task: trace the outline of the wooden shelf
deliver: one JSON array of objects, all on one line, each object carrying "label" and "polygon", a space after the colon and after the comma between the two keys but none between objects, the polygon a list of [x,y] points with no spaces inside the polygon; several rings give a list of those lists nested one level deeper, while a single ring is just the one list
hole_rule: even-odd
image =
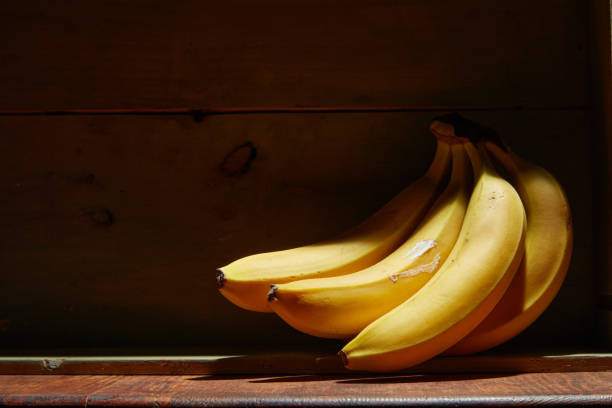
[{"label": "wooden shelf", "polygon": [[276,376],[272,375],[220,376],[127,376],[8,375],[0,377],[0,405],[20,407],[35,406],[109,406],[124,407],[152,406],[156,407],[175,406],[187,407],[202,406],[412,406],[505,406],[543,405],[565,406],[612,405],[612,372],[574,372],[569,373],[475,374],[432,375],[428,374],[396,375],[320,375]]},{"label": "wooden shelf", "polygon": [[[98,352],[61,354],[53,353],[28,353],[0,356],[0,374],[9,375],[39,374],[83,375],[345,375],[355,373],[345,369],[335,353],[327,351],[320,352],[306,351],[263,351],[242,353],[238,350],[231,353],[218,351],[214,353],[184,353],[158,352],[131,354],[116,350],[114,356],[111,349]],[[440,356],[400,373],[405,374],[454,374],[596,372],[612,371],[612,353],[590,352],[564,352],[548,353],[495,351],[471,356]]]},{"label": "wooden shelf", "polygon": [[333,353],[323,352],[293,351],[198,355],[161,354],[131,355],[120,351],[114,355],[109,354],[110,350],[100,350],[96,355],[73,351],[69,356],[45,353],[25,353],[0,358],[0,406],[180,406],[184,407],[199,406],[395,406],[399,405],[422,406],[601,405],[612,405],[612,353],[522,353],[494,352],[462,357],[437,357],[409,370],[386,374],[347,372]]}]

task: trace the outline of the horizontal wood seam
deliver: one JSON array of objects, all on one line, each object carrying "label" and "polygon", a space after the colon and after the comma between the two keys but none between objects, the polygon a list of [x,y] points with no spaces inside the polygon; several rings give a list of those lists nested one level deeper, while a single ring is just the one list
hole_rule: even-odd
[{"label": "horizontal wood seam", "polygon": [[437,112],[460,111],[487,111],[491,112],[502,111],[584,111],[592,109],[587,105],[563,106],[526,106],[516,105],[514,106],[392,106],[370,107],[229,107],[207,108],[146,108],[124,109],[77,109],[55,110],[0,110],[0,116],[59,116],[102,115],[193,115],[196,119],[209,115],[240,114],[263,114],[268,113],[272,114],[327,113],[375,113],[412,112]]}]

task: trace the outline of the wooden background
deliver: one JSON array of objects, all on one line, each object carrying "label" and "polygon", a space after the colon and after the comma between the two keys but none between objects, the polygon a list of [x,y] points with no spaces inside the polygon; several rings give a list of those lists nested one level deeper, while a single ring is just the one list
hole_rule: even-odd
[{"label": "wooden background", "polygon": [[[338,344],[299,334],[273,315],[241,311],[219,295],[214,284],[215,268],[251,253],[292,247],[333,236],[365,218],[422,173],[432,156],[434,145],[426,126],[435,115],[456,110],[497,130],[517,152],[553,171],[567,190],[575,221],[575,250],[569,274],[561,292],[541,319],[510,345],[584,345],[595,328],[597,257],[601,255],[601,185],[609,182],[592,160],[600,157],[602,139],[593,123],[593,49],[589,47],[589,4],[580,0],[455,1],[223,1],[93,1],[31,1],[3,3],[0,21],[0,213],[0,345],[5,348],[112,346],[243,346],[315,348]],[[191,110],[226,112],[196,117],[181,113]],[[240,171],[252,152],[257,153],[245,172]],[[291,112],[312,107],[316,113]]]}]

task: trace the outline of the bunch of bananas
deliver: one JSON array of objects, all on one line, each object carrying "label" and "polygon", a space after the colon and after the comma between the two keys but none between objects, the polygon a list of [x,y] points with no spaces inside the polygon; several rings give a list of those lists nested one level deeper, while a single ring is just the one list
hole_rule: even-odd
[{"label": "bunch of bananas", "polygon": [[274,312],[295,329],[314,336],[350,340],[338,354],[348,369],[372,371],[390,371],[408,368],[439,354],[452,355],[470,354],[490,349],[512,338],[536,320],[556,295],[565,277],[572,251],[572,221],[567,199],[560,184],[548,171],[517,156],[493,132],[456,114],[435,118],[429,126],[437,141],[436,152],[429,169],[382,208],[359,225],[332,240],[292,249],[248,256],[219,269],[216,276],[218,288],[225,297],[238,306],[253,311]]}]

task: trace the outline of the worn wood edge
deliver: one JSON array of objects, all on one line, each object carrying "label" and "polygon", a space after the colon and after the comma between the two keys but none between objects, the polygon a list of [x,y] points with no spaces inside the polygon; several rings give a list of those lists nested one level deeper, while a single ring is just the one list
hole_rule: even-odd
[{"label": "worn wood edge", "polygon": [[[282,406],[323,407],[353,406],[366,407],[374,406],[379,407],[455,407],[459,406],[476,407],[499,407],[508,406],[513,407],[525,405],[550,406],[608,406],[612,401],[612,395],[523,395],[499,396],[439,397],[389,397],[353,398],[341,396],[329,397],[281,398],[258,397],[220,398],[209,398],[182,400],[177,405],[183,407],[199,407],[203,405],[208,407],[265,406],[275,407]],[[143,401],[137,401],[135,405],[140,405]]]},{"label": "worn wood edge", "polygon": [[[563,395],[544,394],[540,395],[474,396],[438,397],[348,397],[340,395],[325,397],[278,398],[255,396],[218,398],[220,397],[197,397],[183,398],[172,400],[171,406],[190,407],[224,407],[247,406],[275,407],[282,406],[323,407],[356,406],[396,407],[400,406],[423,407],[444,407],[448,406],[489,407],[534,405],[541,406],[609,406],[612,402],[612,394],[601,394],[579,395],[570,393]],[[64,406],[119,406],[128,407],[151,406],[162,406],[157,398],[118,398],[112,396],[97,398],[93,402],[88,399],[83,401],[78,398],[64,397],[51,397],[44,395],[23,396],[16,399],[10,398],[8,403],[2,406],[27,407]]]},{"label": "worn wood edge", "polygon": [[[508,406],[513,407],[526,405],[549,406],[609,406],[612,402],[612,395],[599,394],[589,395],[527,395],[493,396],[443,397],[428,397],[424,398],[410,397],[389,397],[349,398],[341,396],[329,397],[279,398],[262,397],[192,398],[173,401],[173,406],[188,407],[225,407],[248,406],[272,407],[287,406],[316,407],[358,406],[395,407],[404,406],[419,407],[455,407],[459,406],[474,407],[499,407]],[[138,399],[134,401],[116,401],[112,399],[96,401],[100,404],[61,399],[51,401],[45,396],[25,397],[4,406],[25,407],[66,406],[120,406],[127,407],[150,406],[160,406],[157,401],[145,399]]]},{"label": "worn wood edge", "polygon": [[[345,374],[354,372],[345,369],[336,355],[329,353],[294,352],[268,353],[177,356],[152,355],[148,356],[20,356],[0,357],[0,374],[10,374],[119,375],[225,375],[250,374]],[[482,373],[526,373],[549,372],[593,372],[612,371],[612,353],[583,353],[577,354],[531,355],[483,355],[452,357],[437,357],[410,369],[398,372],[407,374]]]}]

